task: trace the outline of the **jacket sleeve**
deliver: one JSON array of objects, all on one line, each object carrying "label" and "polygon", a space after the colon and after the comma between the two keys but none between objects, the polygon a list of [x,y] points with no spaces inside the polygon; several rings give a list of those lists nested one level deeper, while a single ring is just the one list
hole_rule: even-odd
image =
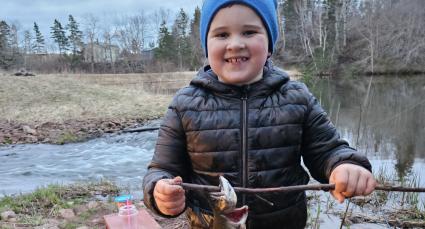
[{"label": "jacket sleeve", "polygon": [[151,162],[148,166],[147,172],[143,180],[143,184],[144,202],[147,207],[159,215],[166,217],[170,217],[163,214],[157,209],[153,195],[153,192],[156,182],[161,179],[169,178],[173,178],[180,175],[184,181],[187,177],[190,166],[186,149],[186,139],[179,114],[174,104],[176,104],[176,97],[169,107],[163,119],[163,121],[159,130],[158,137],[153,157]]},{"label": "jacket sleeve", "polygon": [[322,183],[328,183],[330,174],[335,167],[343,163],[349,163],[359,165],[371,171],[371,165],[369,161],[365,156],[349,146],[345,140],[341,139],[335,127],[329,119],[326,113],[320,105],[315,97],[305,88],[308,93],[308,101],[307,110],[303,127],[302,152],[304,164],[306,165],[309,170],[311,175],[318,181]]}]

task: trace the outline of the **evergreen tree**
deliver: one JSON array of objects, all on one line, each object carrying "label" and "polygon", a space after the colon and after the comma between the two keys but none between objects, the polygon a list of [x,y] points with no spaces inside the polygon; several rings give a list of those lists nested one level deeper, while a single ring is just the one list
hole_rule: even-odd
[{"label": "evergreen tree", "polygon": [[72,49],[72,52],[74,56],[81,52],[82,42],[82,38],[83,36],[82,31],[79,30],[79,26],[77,22],[75,20],[72,15],[69,15],[69,22],[67,26],[67,28],[69,32],[69,36],[67,37],[69,41],[69,43]]},{"label": "evergreen tree", "polygon": [[175,40],[176,44],[177,58],[175,63],[179,66],[179,70],[183,70],[185,66],[189,65],[190,61],[190,55],[191,51],[189,39],[187,32],[188,28],[188,23],[189,19],[187,15],[183,9],[181,7],[179,14],[178,14],[174,23],[172,34]]},{"label": "evergreen tree", "polygon": [[12,48],[11,49],[10,34],[11,34],[10,27],[4,20],[0,21],[0,67],[6,69],[7,69],[12,65],[13,61]]},{"label": "evergreen tree", "polygon": [[45,53],[45,41],[43,36],[39,29],[39,27],[35,21],[33,29],[35,33],[35,42],[34,47],[36,54]]},{"label": "evergreen tree", "polygon": [[0,21],[0,50],[4,52],[5,51],[8,49],[10,44],[9,45],[10,28],[8,24],[4,21]]},{"label": "evergreen tree", "polygon": [[24,33],[24,53],[27,54],[33,53],[34,49],[33,38],[30,31],[29,30],[25,30]]},{"label": "evergreen tree", "polygon": [[[303,54],[303,48],[302,50],[303,45],[298,35],[299,25],[299,21],[297,13],[294,6],[297,2],[297,0],[285,0],[280,6],[279,11],[283,18],[282,24],[284,33],[280,37],[286,39],[283,41],[282,48],[286,51],[283,53],[287,55],[291,53],[294,56],[298,56]],[[285,48],[286,44],[292,44],[286,47]],[[280,52],[278,55],[282,55]]]},{"label": "evergreen tree", "polygon": [[174,41],[172,36],[168,30],[167,26],[165,21],[163,21],[160,28],[159,32],[158,41],[158,47],[154,50],[155,58],[156,59],[163,62],[170,61],[171,61],[175,58],[175,54]]},{"label": "evergreen tree", "polygon": [[203,50],[201,46],[199,30],[200,18],[201,12],[198,6],[197,8],[196,6],[193,18],[191,21],[190,26],[189,38],[191,46],[190,63],[190,68],[191,70],[195,70],[201,66],[205,57],[204,56]]},{"label": "evergreen tree", "polygon": [[56,19],[54,21],[54,25],[51,27],[52,31],[51,30],[52,37],[57,45],[58,43],[59,53],[61,54],[65,53],[66,50],[68,50],[69,43],[65,33],[65,31],[60,22]]}]

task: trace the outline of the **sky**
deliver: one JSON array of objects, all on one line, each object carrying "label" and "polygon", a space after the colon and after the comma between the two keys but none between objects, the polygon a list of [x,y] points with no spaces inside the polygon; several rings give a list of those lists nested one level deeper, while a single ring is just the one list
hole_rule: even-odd
[{"label": "sky", "polygon": [[29,30],[33,33],[33,23],[37,22],[44,37],[48,39],[50,36],[50,27],[53,25],[54,19],[58,19],[64,27],[68,22],[68,15],[72,14],[76,21],[81,25],[84,19],[87,14],[91,14],[99,19],[101,23],[110,23],[119,15],[135,15],[142,12],[146,15],[161,8],[168,9],[172,12],[172,18],[176,15],[180,8],[183,8],[188,15],[192,16],[196,6],[201,7],[202,0],[0,0],[0,20],[5,20],[8,24],[13,23],[17,23],[21,32],[25,30]]}]

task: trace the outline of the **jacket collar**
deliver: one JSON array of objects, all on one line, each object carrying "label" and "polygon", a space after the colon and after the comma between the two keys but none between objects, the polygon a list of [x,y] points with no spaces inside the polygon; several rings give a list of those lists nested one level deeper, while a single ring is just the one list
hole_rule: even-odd
[{"label": "jacket collar", "polygon": [[204,88],[213,92],[223,95],[223,96],[236,97],[240,98],[246,92],[248,97],[257,96],[266,96],[274,91],[279,89],[284,84],[289,81],[289,77],[283,70],[272,65],[272,61],[268,60],[265,65],[262,79],[254,83],[249,85],[239,86],[226,84],[219,81],[217,76],[208,64],[199,70],[196,77],[192,80],[190,84],[199,87]]}]

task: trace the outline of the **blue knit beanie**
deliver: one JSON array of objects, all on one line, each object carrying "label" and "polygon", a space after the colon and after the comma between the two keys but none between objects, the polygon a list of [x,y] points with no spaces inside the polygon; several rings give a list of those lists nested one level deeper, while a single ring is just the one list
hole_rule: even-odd
[{"label": "blue knit beanie", "polygon": [[276,12],[277,4],[277,0],[205,0],[202,7],[200,25],[200,37],[202,46],[205,52],[205,55],[208,56],[207,47],[207,36],[211,22],[217,12],[222,8],[231,4],[242,4],[247,6],[251,8],[260,16],[267,31],[269,40],[269,51],[272,53],[274,50],[275,44],[278,38],[279,34],[278,24]]}]

